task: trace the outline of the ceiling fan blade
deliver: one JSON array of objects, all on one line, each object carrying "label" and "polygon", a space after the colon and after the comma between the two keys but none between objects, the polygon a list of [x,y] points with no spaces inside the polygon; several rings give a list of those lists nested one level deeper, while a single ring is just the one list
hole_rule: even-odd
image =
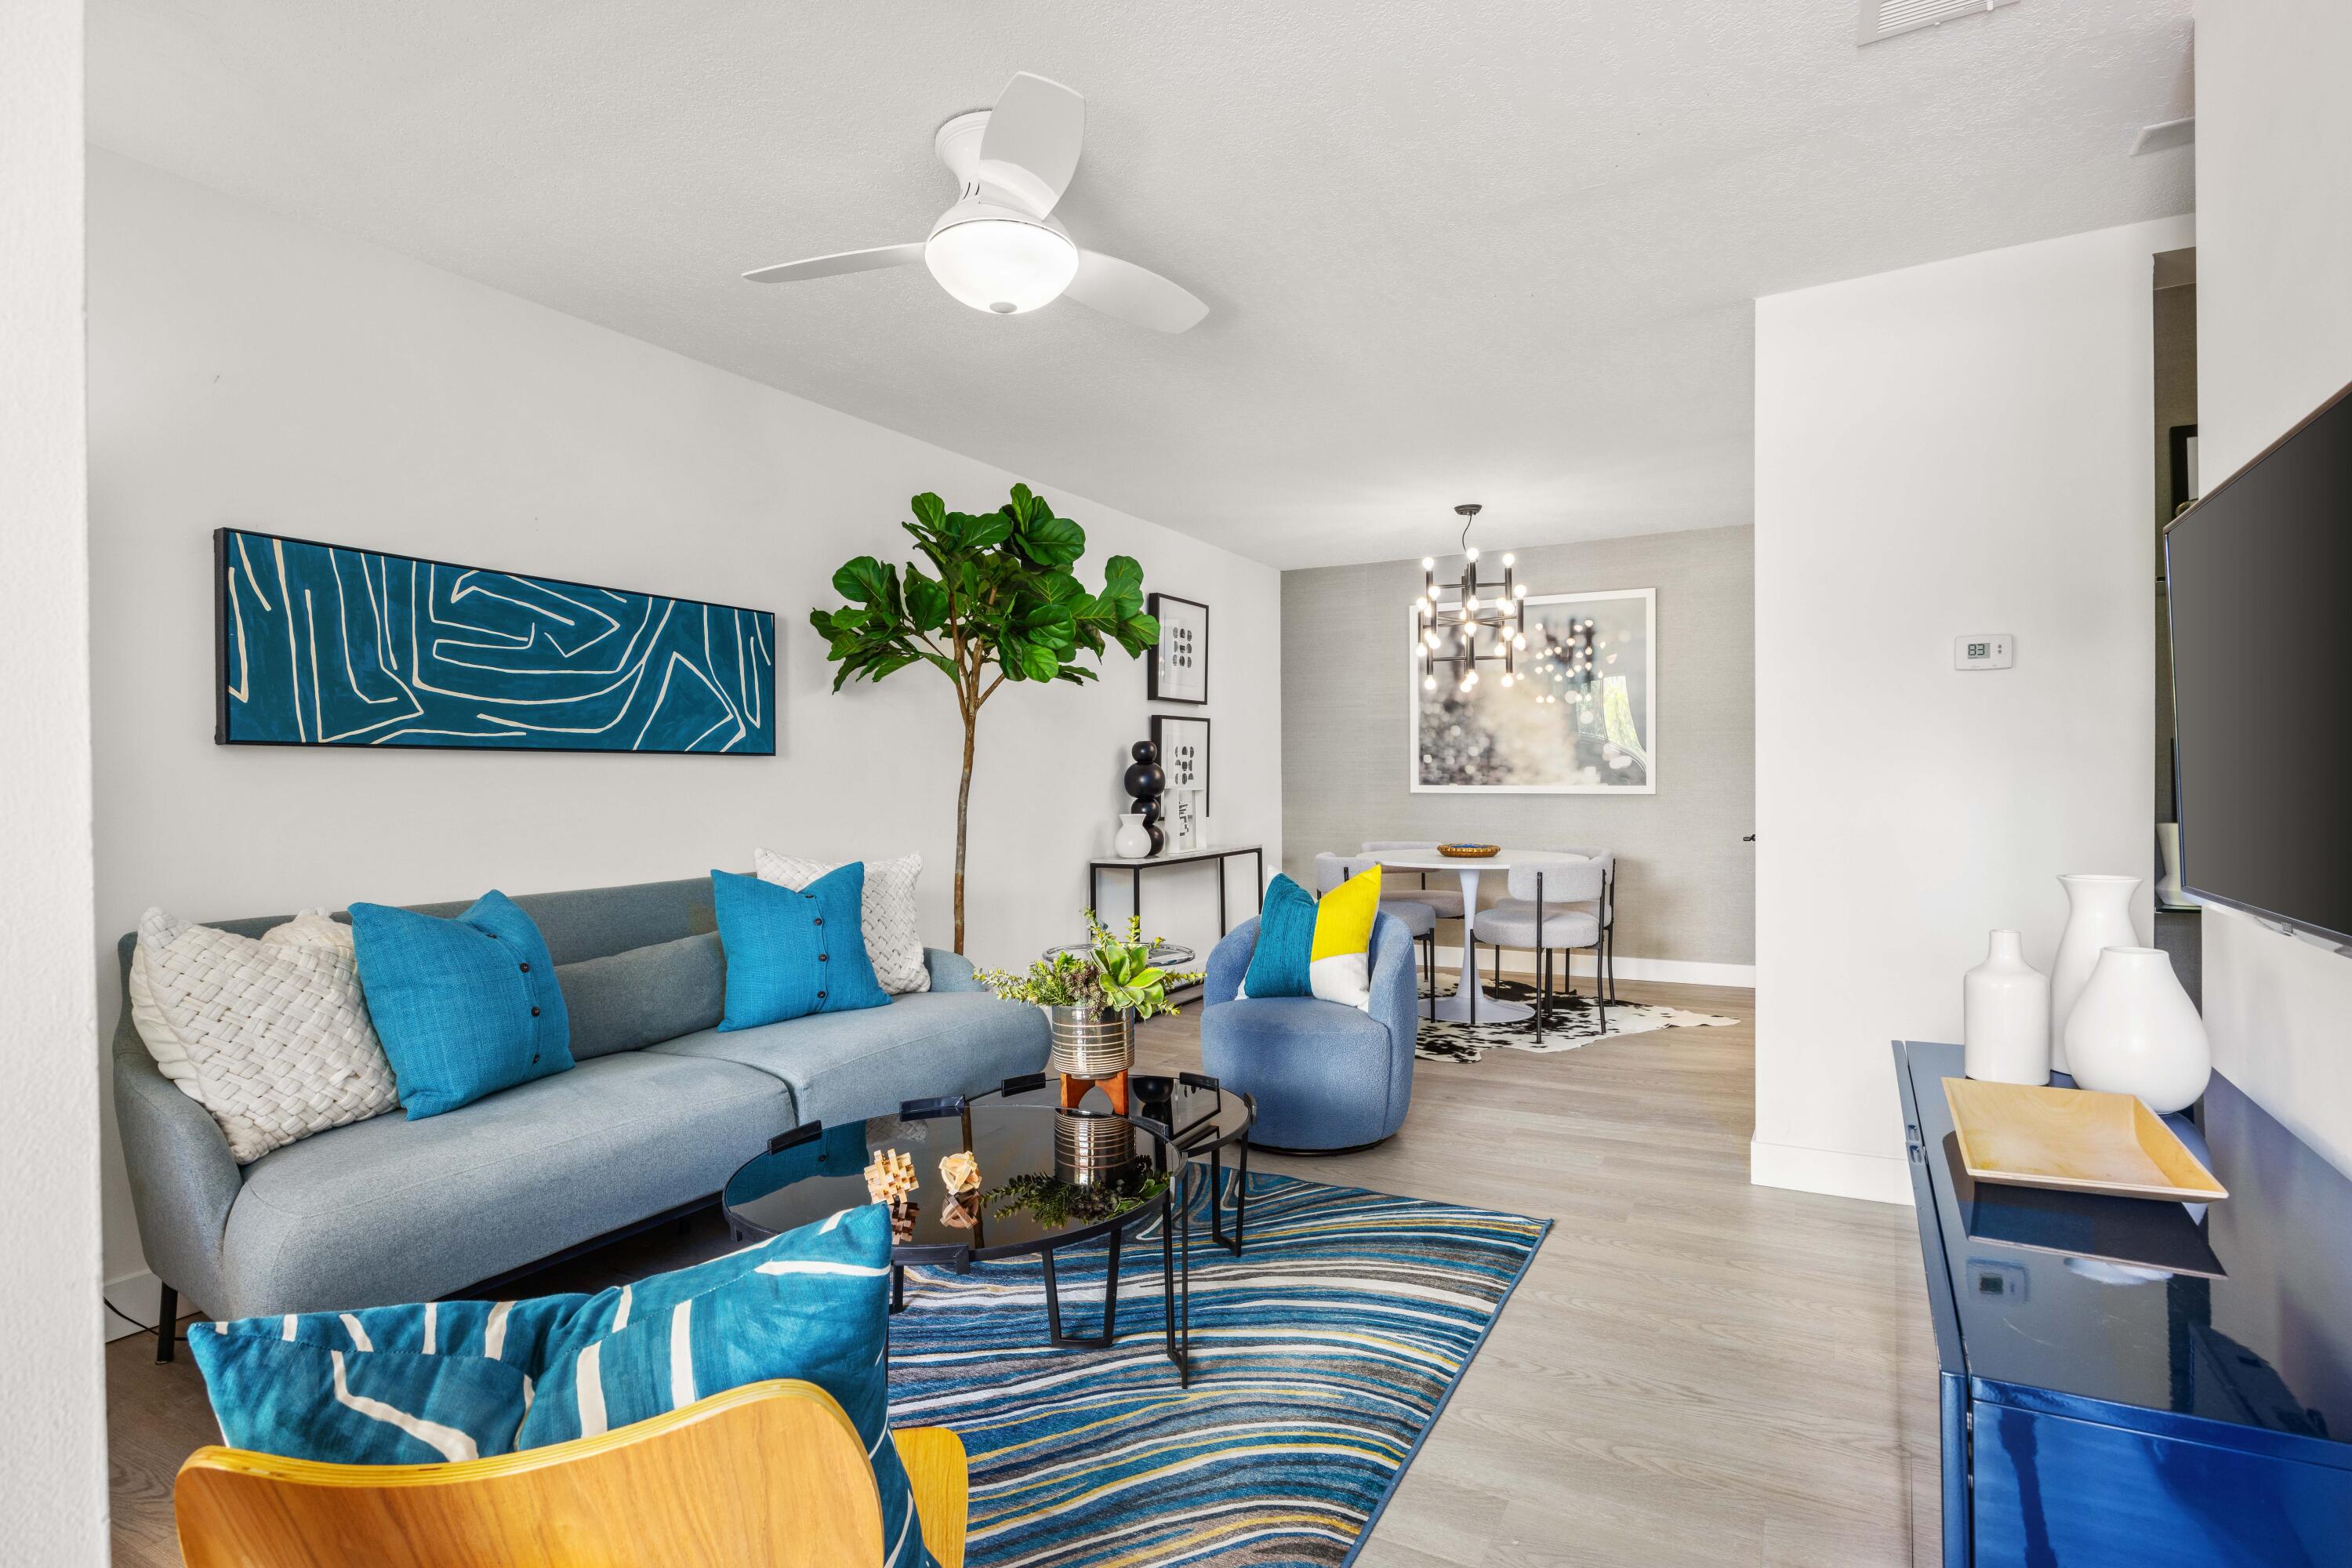
[{"label": "ceiling fan blade", "polygon": [[831,254],[756,269],[743,274],[746,279],[756,282],[796,281],[909,264],[921,260],[926,247],[919,242]]},{"label": "ceiling fan blade", "polygon": [[1101,311],[1162,332],[1182,332],[1199,322],[1208,312],[1208,306],[1177,283],[1147,269],[1097,252],[1081,249],[1077,272],[1063,296]]},{"label": "ceiling fan blade", "polygon": [[978,151],[981,180],[1012,196],[1039,217],[1049,214],[1072,179],[1079,159],[1084,132],[1084,97],[1063,85],[1024,71],[1014,75],[993,106]]}]

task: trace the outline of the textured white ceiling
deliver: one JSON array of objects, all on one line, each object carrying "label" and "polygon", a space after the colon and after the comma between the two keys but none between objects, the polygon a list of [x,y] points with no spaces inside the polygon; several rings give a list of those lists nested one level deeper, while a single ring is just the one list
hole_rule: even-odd
[{"label": "textured white ceiling", "polygon": [[[1486,502],[1478,537],[1493,547],[1748,521],[1750,513],[1752,297],[2003,245],[2190,210],[2191,153],[2126,156],[2137,127],[2191,112],[2189,0],[2040,0],[1858,49],[1853,0],[1538,0],[1526,4],[1200,0],[1187,5],[1013,3],[756,4],[747,0],[92,0],[91,136],[119,152],[1284,566],[1416,555],[1451,541],[1454,500]],[[1170,339],[1065,304],[1007,320],[957,305],[919,268],[777,288],[739,281],[750,266],[919,237],[954,194],[929,143],[942,119],[986,103],[1023,68],[1063,79],[1088,96],[1087,153],[1059,214],[1083,243],[1165,271],[1213,305],[1203,326]]]}]

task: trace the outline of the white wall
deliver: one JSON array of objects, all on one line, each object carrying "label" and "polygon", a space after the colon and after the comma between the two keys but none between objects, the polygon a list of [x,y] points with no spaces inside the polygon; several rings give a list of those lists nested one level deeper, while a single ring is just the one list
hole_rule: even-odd
[{"label": "white wall", "polygon": [[[2058,873],[2145,870],[2151,858],[2153,494],[2147,447],[2152,394],[2151,254],[2191,242],[2188,218],[2086,234],[1759,300],[1757,330],[1758,1118],[1750,1167],[1757,1183],[1908,1202],[1890,1039],[1958,1040],[1961,973],[1982,958],[1990,928],[2020,928],[2031,963],[2048,968],[2065,913]],[[1950,644],[1968,631],[2014,635],[2015,668],[1985,674],[1955,671]]]},{"label": "white wall", "polygon": [[[833,696],[822,642],[805,621],[839,563],[861,552],[910,552],[898,526],[912,493],[931,489],[965,510],[992,507],[1024,477],[1088,529],[1087,580],[1113,552],[1137,555],[1147,584],[1213,606],[1215,833],[1279,849],[1279,584],[1276,571],[1052,489],[1052,475],[1012,475],[312,226],[282,218],[102,152],[91,154],[91,515],[98,788],[97,977],[109,1030],[117,1004],[113,940],[153,903],[200,920],[369,900],[398,902],[681,877],[748,865],[755,844],[837,858],[922,852],[926,938],[948,945],[960,727],[947,681],[925,667]],[[213,744],[211,531],[222,523],[761,607],[778,613],[781,738],[775,759],[218,748]],[[968,952],[982,963],[1014,963],[1076,933],[1087,857],[1108,851],[1128,744],[1148,733],[1143,664],[1114,653],[1098,687],[1003,687],[983,710],[973,795]],[[1208,871],[1166,871],[1145,892],[1150,927],[1180,940],[1213,941],[1216,906]],[[110,1279],[141,1268],[125,1186],[113,1170],[108,1185]]]},{"label": "white wall", "polygon": [[0,1564],[98,1564],[106,1562],[107,1481],[100,1306],[99,1115],[93,999],[81,975],[91,903],[90,758],[83,397],[82,7],[78,0],[17,0],[0,8],[0,575],[11,600],[0,628],[0,853],[10,882],[0,924],[0,1068],[12,1113],[0,1152],[0,1310],[14,1342],[0,1369]]},{"label": "white wall", "polygon": [[[2347,115],[2344,83],[2352,74],[2352,9],[2338,0],[2207,0],[2197,6],[2200,468],[2209,490],[2352,380],[2352,115]],[[2214,909],[2204,917],[2204,1007],[2218,1068],[2341,1168],[2352,1173],[2352,961],[2269,931],[2242,916]]]}]

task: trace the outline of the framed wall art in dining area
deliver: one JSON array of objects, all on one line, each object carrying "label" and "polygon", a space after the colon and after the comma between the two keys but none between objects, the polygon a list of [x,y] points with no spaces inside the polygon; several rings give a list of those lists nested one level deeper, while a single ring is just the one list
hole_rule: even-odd
[{"label": "framed wall art in dining area", "polygon": [[1148,612],[1159,621],[1160,637],[1151,651],[1147,674],[1149,700],[1203,704],[1208,701],[1209,610],[1207,605],[1171,595],[1154,593],[1148,595]]},{"label": "framed wall art in dining area", "polygon": [[1150,736],[1165,774],[1163,798],[1171,798],[1181,792],[1197,792],[1199,815],[1209,815],[1211,774],[1210,724],[1209,719],[1163,714],[1151,716]]},{"label": "framed wall art in dining area", "polygon": [[619,590],[224,527],[215,533],[216,743],[220,744],[775,755],[776,746],[773,613]]},{"label": "framed wall art in dining area", "polygon": [[1417,617],[1408,610],[1410,784],[1414,793],[1649,794],[1656,791],[1656,590],[1643,588],[1521,598],[1525,648],[1514,649],[1510,670],[1501,662],[1502,644],[1492,627],[1478,631],[1476,677],[1465,682],[1463,668],[1434,669],[1423,661]]}]

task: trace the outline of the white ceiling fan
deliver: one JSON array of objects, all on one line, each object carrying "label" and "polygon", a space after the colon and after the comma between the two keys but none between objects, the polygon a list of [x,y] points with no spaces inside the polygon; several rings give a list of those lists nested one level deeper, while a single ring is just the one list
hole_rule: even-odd
[{"label": "white ceiling fan", "polygon": [[1084,130],[1084,98],[1060,83],[1024,71],[1014,75],[992,109],[961,114],[937,132],[933,150],[959,182],[959,198],[938,220],[925,241],[832,254],[756,269],[743,275],[754,282],[799,281],[922,261],[950,295],[977,310],[1002,314],[1024,313],[1065,296],[1108,314],[1167,333],[1185,331],[1207,315],[1207,306],[1182,287],[1141,267],[1078,247],[1051,213],[1077,168]]}]

